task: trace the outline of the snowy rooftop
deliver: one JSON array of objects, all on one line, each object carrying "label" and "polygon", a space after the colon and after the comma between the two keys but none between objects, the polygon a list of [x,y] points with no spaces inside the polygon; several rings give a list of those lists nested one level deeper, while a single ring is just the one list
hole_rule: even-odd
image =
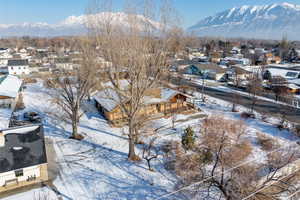
[{"label": "snowy rooftop", "polygon": [[15,76],[9,75],[5,77],[4,76],[2,82],[0,82],[0,96],[5,96],[13,98],[16,98],[20,89],[22,84],[22,80]]},{"label": "snowy rooftop", "polygon": [[[107,88],[103,90],[98,92],[94,97],[94,98],[98,103],[102,105],[102,107],[106,109],[107,111],[111,111],[120,103],[120,99],[119,96],[116,91],[110,88]],[[151,96],[145,96],[143,100],[144,104],[150,104],[168,101],[169,99],[173,97],[180,92],[167,88],[161,88],[160,92],[161,92],[160,96],[162,97],[160,98],[159,98]],[[126,98],[122,99],[125,100],[125,99]]]},{"label": "snowy rooftop", "polygon": [[300,75],[300,71],[297,71],[289,69],[275,68],[270,68],[266,69],[271,73],[272,76],[281,76],[287,79],[296,78],[298,78]]}]

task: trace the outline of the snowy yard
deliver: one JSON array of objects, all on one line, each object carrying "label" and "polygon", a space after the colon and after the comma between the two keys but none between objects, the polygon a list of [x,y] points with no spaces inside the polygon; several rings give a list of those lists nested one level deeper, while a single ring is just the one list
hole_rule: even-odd
[{"label": "snowy yard", "polygon": [[[134,163],[127,161],[128,144],[125,133],[127,129],[115,128],[110,127],[106,122],[91,105],[84,106],[88,112],[81,118],[79,132],[85,136],[84,141],[77,141],[68,139],[71,130],[71,126],[59,120],[52,116],[50,111],[56,111],[55,105],[51,103],[51,99],[46,95],[42,83],[40,82],[34,84],[28,85],[23,95],[26,108],[23,112],[30,111],[34,111],[42,114],[46,137],[53,141],[56,154],[59,172],[53,183],[61,195],[60,199],[73,200],[90,200],[103,199],[107,200],[130,199],[155,199],[173,190],[176,183],[176,176],[164,168],[162,156],[152,162],[155,172],[150,172],[145,161]],[[279,131],[275,126],[270,123],[266,123],[258,119],[249,119],[245,121],[248,128],[247,135],[251,141],[255,140],[257,131],[266,134],[278,139],[282,145],[286,145],[299,139],[288,131]],[[201,123],[199,119],[193,119],[192,116],[177,115],[175,124],[176,132],[171,128],[172,124],[171,119],[161,119],[153,121],[157,127],[165,126],[166,128],[160,131],[160,142],[164,140],[179,140],[182,130],[188,126],[197,126]],[[240,119],[240,113],[231,113],[230,103],[209,97],[209,102],[198,106],[208,115],[223,115],[227,118],[234,119]],[[18,199],[27,200],[38,199],[37,196],[46,195],[52,200],[58,199],[54,192],[45,187],[32,190],[4,198],[2,200],[13,200]],[[262,151],[257,147],[253,156],[260,157],[264,156]],[[277,119],[270,119],[271,123]],[[246,108],[241,107],[240,111]],[[175,195],[169,198],[174,199]],[[142,151],[138,151],[140,156]]]}]

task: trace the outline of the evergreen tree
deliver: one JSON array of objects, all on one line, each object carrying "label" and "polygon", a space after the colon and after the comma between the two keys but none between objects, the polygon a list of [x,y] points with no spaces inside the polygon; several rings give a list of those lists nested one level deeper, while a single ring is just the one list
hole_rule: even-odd
[{"label": "evergreen tree", "polygon": [[182,144],[184,148],[184,149],[188,150],[194,147],[195,141],[195,135],[194,130],[190,127],[189,127],[184,130],[184,134],[182,136]]}]

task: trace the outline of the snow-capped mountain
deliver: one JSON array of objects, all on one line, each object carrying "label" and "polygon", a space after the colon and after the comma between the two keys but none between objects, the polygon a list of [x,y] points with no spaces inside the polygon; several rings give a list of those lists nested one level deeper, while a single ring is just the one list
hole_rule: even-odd
[{"label": "snow-capped mountain", "polygon": [[193,32],[199,36],[228,37],[241,37],[250,38],[273,39],[280,39],[285,36],[292,40],[300,40],[300,5],[296,5],[288,3],[282,3],[280,4],[276,4],[260,6],[245,6],[232,8],[219,13],[214,16],[207,17],[188,29],[189,32]]},{"label": "snow-capped mountain", "polygon": [[[108,19],[112,24],[117,24],[121,25],[125,27],[128,26],[128,15],[124,13],[118,12],[114,13],[104,12],[99,14],[91,15],[71,16],[67,18],[61,22],[57,24],[39,23],[34,23],[12,24],[0,24],[0,37],[25,36],[38,36],[42,37],[47,36],[63,36],[78,35],[86,33],[89,22],[95,20],[95,24],[98,24]],[[148,19],[141,15],[136,15],[137,23],[141,27],[146,24],[155,30],[160,28],[160,24],[152,20]]]}]

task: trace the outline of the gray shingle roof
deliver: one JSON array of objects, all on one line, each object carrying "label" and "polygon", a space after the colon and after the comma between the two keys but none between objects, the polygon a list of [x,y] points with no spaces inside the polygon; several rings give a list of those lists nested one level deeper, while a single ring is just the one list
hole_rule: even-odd
[{"label": "gray shingle roof", "polygon": [[13,60],[8,60],[8,66],[24,66],[28,65],[28,60],[26,59],[15,59]]},{"label": "gray shingle roof", "polygon": [[5,145],[0,148],[0,173],[11,171],[41,164],[47,163],[45,144],[44,138],[43,127],[39,125],[34,125],[32,126],[28,126],[12,128],[3,131],[5,139]]}]

